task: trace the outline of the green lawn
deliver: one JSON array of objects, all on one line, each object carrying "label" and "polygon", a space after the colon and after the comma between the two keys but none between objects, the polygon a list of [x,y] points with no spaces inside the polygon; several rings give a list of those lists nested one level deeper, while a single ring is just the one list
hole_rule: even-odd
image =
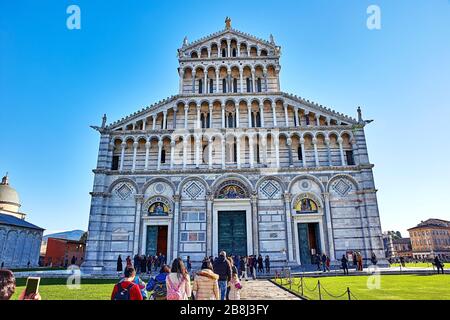
[{"label": "green lawn", "polygon": [[[118,279],[105,280],[101,279],[81,279],[81,290],[71,290],[66,287],[66,279],[41,279],[39,292],[43,300],[109,300],[114,286],[118,281]],[[21,279],[16,279],[17,287],[13,299],[17,299],[19,294],[25,289],[26,279],[19,278]]]},{"label": "green lawn", "polygon": [[[338,296],[346,292],[348,286],[352,294],[359,300],[450,300],[450,275],[382,275],[380,278],[380,285],[379,289],[369,289],[367,283],[370,276],[346,276],[315,278],[303,278],[304,284],[304,294],[307,298],[315,300],[319,299],[318,289],[314,289],[317,285],[318,280],[320,280],[322,297],[323,300],[336,300],[328,294]],[[299,289],[300,278],[295,278],[292,285],[286,284],[287,280],[284,279],[283,286],[293,291],[301,293]],[[339,300],[348,300],[348,295],[344,294]],[[275,282],[280,283],[279,279]]]},{"label": "green lawn", "polygon": [[[409,263],[405,263],[405,267],[408,268],[433,268],[433,263],[421,262],[416,263],[413,262]],[[450,264],[448,263],[444,263],[444,269],[450,269]],[[399,263],[395,263],[390,265],[392,267],[399,267],[400,265]]]}]

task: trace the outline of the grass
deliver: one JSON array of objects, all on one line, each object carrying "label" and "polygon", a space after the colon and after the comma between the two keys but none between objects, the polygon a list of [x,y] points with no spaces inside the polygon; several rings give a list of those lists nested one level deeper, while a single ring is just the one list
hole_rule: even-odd
[{"label": "grass", "polygon": [[[74,289],[72,290],[68,289],[66,285],[67,279],[57,278],[42,278],[40,283],[39,292],[43,300],[109,300],[114,286],[118,281],[118,279],[81,279],[81,289],[79,290]],[[16,291],[12,299],[17,299],[20,293],[25,289],[26,279],[19,278],[15,280],[17,285]]]},{"label": "grass", "polygon": [[16,272],[29,272],[42,271],[46,271],[63,270],[67,270],[67,268],[61,267],[40,267],[36,268],[24,268],[10,269],[11,271]]},{"label": "grass", "polygon": [[[315,301],[319,299],[319,295],[317,287],[318,280],[320,280],[321,288],[322,300],[348,300],[347,287],[349,287],[352,294],[352,299],[365,300],[450,300],[450,275],[381,275],[378,288],[369,289],[368,282],[374,277],[366,276],[346,276],[315,278],[303,278],[304,284],[304,296]],[[296,292],[301,294],[301,288],[299,290],[300,278],[293,278],[293,285],[286,284],[287,279],[283,279],[283,286]],[[333,298],[329,294],[336,296],[343,295],[338,298]],[[276,283],[281,284],[278,278]]]},{"label": "grass", "polygon": [[[410,263],[405,263],[405,267],[408,268],[433,268],[433,264],[428,262],[416,262],[418,263],[412,262],[408,262]],[[450,263],[444,263],[444,269],[450,269]],[[389,266],[393,267],[400,267],[400,263],[394,263]]]}]

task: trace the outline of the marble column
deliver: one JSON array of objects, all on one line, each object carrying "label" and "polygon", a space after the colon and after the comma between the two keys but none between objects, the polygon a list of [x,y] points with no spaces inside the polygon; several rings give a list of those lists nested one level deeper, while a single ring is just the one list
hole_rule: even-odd
[{"label": "marble column", "polygon": [[222,169],[225,169],[226,165],[225,164],[225,136],[223,136],[221,142],[221,151],[222,151],[221,155]]},{"label": "marble column", "polygon": [[213,128],[213,105],[210,105],[209,108],[209,128]]},{"label": "marble column", "polygon": [[124,166],[125,150],[126,146],[126,142],[122,142],[121,145],[121,149],[120,166],[120,171],[122,171]]},{"label": "marble column", "polygon": [[142,216],[142,206],[144,199],[144,195],[140,194],[136,194],[135,197],[136,204],[135,221],[134,231],[133,246],[133,256],[139,253],[140,233],[140,227]]},{"label": "marble column", "polygon": [[144,163],[145,170],[148,170],[149,158],[149,154],[151,146],[151,142],[149,140],[147,143],[146,141],[145,147],[146,151],[145,156],[145,165]]},{"label": "marble column", "polygon": [[220,82],[219,75],[219,70],[216,70],[216,88],[215,92],[218,93],[219,93],[219,80]]},{"label": "marble column", "polygon": [[279,151],[279,137],[276,137],[275,144],[275,150],[276,164],[276,168],[280,168],[280,164]]},{"label": "marble column", "polygon": [[331,168],[332,164],[331,151],[330,144],[331,142],[329,137],[328,136],[325,140],[325,143],[327,148],[327,152],[328,166],[330,166]]},{"label": "marble column", "polygon": [[300,140],[301,147],[302,159],[302,164],[305,169],[307,165],[306,163],[306,159],[305,144],[305,139],[302,137]]},{"label": "marble column", "polygon": [[320,166],[319,159],[317,144],[317,138],[313,138],[312,143],[313,141],[314,153],[315,163],[316,167],[319,167]]},{"label": "marble column", "polygon": [[244,92],[243,81],[243,71],[244,70],[240,69],[240,92],[242,93]]},{"label": "marble column", "polygon": [[260,111],[261,127],[263,128],[265,127],[264,120],[264,105],[262,104],[260,104]]},{"label": "marble column", "polygon": [[285,126],[288,127],[289,127],[288,111],[288,105],[286,104],[284,104],[284,108],[285,120]]},{"label": "marble column", "polygon": [[231,57],[231,42],[229,39],[227,42],[227,57]]},{"label": "marble column", "polygon": [[274,102],[272,102],[272,106],[273,120],[274,127],[277,127],[276,110],[276,103]]},{"label": "marble column", "polygon": [[173,139],[170,144],[171,148],[170,157],[170,169],[172,170],[174,168],[174,164],[175,150],[176,143]]},{"label": "marble column", "polygon": [[139,144],[137,143],[139,142],[134,142],[133,145],[133,153],[132,168],[132,172],[134,172],[136,168],[136,163],[137,149]]},{"label": "marble column", "polygon": [[252,80],[252,88],[251,92],[256,92],[256,88],[255,86],[256,82],[255,77],[255,70],[253,69],[251,70]]},{"label": "marble column", "polygon": [[183,86],[184,74],[184,70],[181,69],[180,71],[179,88],[179,93],[182,94],[183,94]]},{"label": "marble column", "polygon": [[267,137],[264,135],[260,136],[261,140],[260,138],[261,143],[260,148],[260,152],[262,155],[262,157],[260,153],[260,159],[261,157],[262,159],[263,165],[266,166],[267,166]]},{"label": "marble column", "polygon": [[251,105],[249,105],[247,106],[248,116],[248,128],[251,128],[252,126],[252,120]]},{"label": "marble column", "polygon": [[187,137],[184,137],[183,140],[183,169],[186,169],[187,161]]},{"label": "marble column", "polygon": [[224,104],[221,106],[222,110],[222,128],[223,128],[227,127],[225,125],[225,106]]},{"label": "marble column", "polygon": [[317,126],[320,126],[320,115],[316,114],[316,122]]},{"label": "marble column", "polygon": [[184,121],[184,125],[185,129],[188,129],[188,117],[189,107],[190,106],[186,105],[184,107],[185,116]]},{"label": "marble column", "polygon": [[288,261],[294,261],[293,246],[293,236],[291,212],[291,194],[287,192],[284,193],[285,211],[286,223],[287,239],[287,243]]},{"label": "marble column", "polygon": [[153,115],[152,116],[152,130],[155,130],[156,128],[156,126],[157,114]]},{"label": "marble column", "polygon": [[214,194],[208,191],[207,196],[207,204],[206,221],[207,219],[206,228],[206,234],[207,232],[206,238],[207,242],[206,243],[206,247],[207,255],[208,257],[213,255],[212,250],[213,245],[212,228],[213,223],[212,218],[213,213],[212,209],[214,198]]},{"label": "marble column", "polygon": [[257,197],[257,193],[253,193],[251,196],[252,216],[252,224],[253,254],[258,255],[259,253],[259,240],[258,221],[258,213],[257,202],[258,198]]},{"label": "marble column", "polygon": [[158,151],[157,170],[159,171],[161,168],[161,156],[163,144],[163,141],[159,141],[158,144]]},{"label": "marble column", "polygon": [[175,107],[173,109],[174,114],[173,112],[173,128],[174,130],[176,129],[177,115],[178,109],[179,108]]},{"label": "marble column", "polygon": [[201,128],[201,115],[200,110],[201,112],[201,106],[199,105],[197,105],[196,108],[197,113],[196,128],[199,129]]},{"label": "marble column", "polygon": [[250,168],[254,168],[254,143],[253,136],[249,136],[249,158]]},{"label": "marble column", "polygon": [[196,75],[196,71],[194,70],[192,73],[192,92],[193,94],[196,93],[195,88]]},{"label": "marble column", "polygon": [[334,241],[331,212],[330,200],[330,196],[329,193],[323,193],[323,195],[325,202],[325,212],[327,221],[326,226],[327,224],[327,231],[328,237],[329,251],[330,260],[332,261],[336,259],[335,254],[334,245]]},{"label": "marble column", "polygon": [[142,120],[143,122],[142,130],[145,131],[146,129],[146,124],[147,118],[145,118]]},{"label": "marble column", "polygon": [[212,149],[213,151],[213,140],[210,138],[209,137],[208,144],[208,168],[211,169],[213,168]]},{"label": "marble column", "polygon": [[241,152],[240,143],[241,137],[237,137],[236,140],[236,145],[237,153],[236,151],[237,162],[236,160],[237,164],[237,168],[240,169],[241,167],[241,157],[240,150]]},{"label": "marble column", "polygon": [[195,138],[195,150],[196,164],[196,168],[199,168],[200,162],[200,139],[197,135]]},{"label": "marble column", "polygon": [[174,204],[174,209],[173,230],[173,240],[174,238],[173,245],[173,257],[171,258],[175,258],[178,257],[179,243],[178,236],[179,238],[179,222],[180,202],[181,199],[180,195],[176,194],[173,196]]},{"label": "marble column", "polygon": [[343,141],[342,137],[339,137],[338,140],[339,147],[341,160],[341,165],[344,166],[346,165],[344,154],[343,147]]},{"label": "marble column", "polygon": [[204,82],[203,89],[202,93],[205,94],[209,93],[208,92],[207,87],[208,89],[208,84],[207,71],[204,71]]},{"label": "marble column", "polygon": [[292,148],[292,140],[293,139],[290,138],[286,139],[286,145],[288,149],[289,162],[289,166],[292,167],[293,167],[293,163]]},{"label": "marble column", "polygon": [[163,126],[162,128],[163,130],[167,129],[167,111],[163,111]]},{"label": "marble column", "polygon": [[236,114],[236,128],[239,128],[240,127],[239,116],[240,118],[239,111],[239,104],[235,106]]},{"label": "marble column", "polygon": [[264,77],[265,87],[266,92],[270,91],[269,90],[268,86],[268,82],[267,71],[264,71],[264,75],[263,73]]},{"label": "marble column", "polygon": [[295,114],[296,127],[299,127],[300,126],[298,112],[299,111],[298,107],[296,107],[294,108]]}]

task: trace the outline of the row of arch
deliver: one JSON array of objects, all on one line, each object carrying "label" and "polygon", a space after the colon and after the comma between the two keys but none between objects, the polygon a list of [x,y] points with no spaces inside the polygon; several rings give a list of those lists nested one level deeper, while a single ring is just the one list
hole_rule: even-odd
[{"label": "row of arch", "polygon": [[262,177],[253,184],[247,177],[238,173],[223,174],[220,178],[215,180],[211,185],[201,177],[197,176],[190,176],[185,178],[177,185],[169,179],[161,177],[156,177],[149,180],[141,187],[132,179],[123,177],[118,179],[111,184],[108,189],[108,193],[111,193],[118,184],[124,182],[130,183],[135,188],[135,192],[139,194],[145,194],[149,187],[158,182],[163,182],[170,186],[173,195],[181,195],[184,186],[191,181],[196,181],[200,183],[204,186],[207,195],[217,195],[219,192],[221,187],[226,181],[235,180],[239,181],[247,190],[247,194],[254,196],[258,195],[258,190],[262,183],[268,180],[274,180],[278,182],[282,190],[280,191],[284,194],[293,192],[293,186],[298,182],[302,180],[310,180],[320,187],[320,193],[330,193],[334,182],[339,179],[345,179],[351,182],[354,186],[356,191],[360,190],[359,184],[355,178],[348,174],[334,174],[325,184],[318,178],[310,174],[304,174],[298,175],[293,178],[286,184],[279,176],[273,175],[268,175]]},{"label": "row of arch", "polygon": [[200,47],[189,50],[185,52],[185,57],[193,59],[220,58],[219,57],[225,58],[242,57],[266,57],[270,55],[272,56],[274,52],[260,46],[256,44],[251,44],[246,41],[240,41],[236,38],[228,39],[224,38],[217,41],[213,41]]},{"label": "row of arch", "polygon": [[[212,121],[215,112],[222,112],[227,115],[231,114],[235,116],[246,114],[251,117],[253,112],[260,112],[261,122],[259,126],[248,118],[246,122],[241,122],[238,127],[278,127],[280,123],[282,127],[293,126],[298,127],[304,125],[308,126],[313,125],[321,126],[344,125],[348,124],[333,117],[321,114],[317,111],[313,111],[303,106],[297,106],[288,102],[281,98],[272,98],[269,97],[261,99],[257,98],[247,99],[239,99],[229,98],[224,100],[220,99],[201,99],[177,100],[174,105],[142,118],[135,120],[117,128],[118,131],[134,130],[161,129],[177,129],[177,118],[184,116],[183,128],[187,129],[189,113],[193,111],[197,112],[198,122],[195,128],[213,128]],[[211,121],[208,126],[200,126],[201,115],[210,117]],[[220,124],[220,128],[229,127],[223,118]],[[266,118],[271,118],[271,123],[263,120]],[[178,111],[184,109],[184,114]],[[225,116],[222,113],[220,117]]]}]

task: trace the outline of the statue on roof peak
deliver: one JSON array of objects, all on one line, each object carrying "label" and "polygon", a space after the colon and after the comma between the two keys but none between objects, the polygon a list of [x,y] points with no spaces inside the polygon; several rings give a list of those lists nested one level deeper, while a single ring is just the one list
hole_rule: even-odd
[{"label": "statue on roof peak", "polygon": [[231,18],[227,16],[225,20],[226,28],[227,29],[231,29]]}]

